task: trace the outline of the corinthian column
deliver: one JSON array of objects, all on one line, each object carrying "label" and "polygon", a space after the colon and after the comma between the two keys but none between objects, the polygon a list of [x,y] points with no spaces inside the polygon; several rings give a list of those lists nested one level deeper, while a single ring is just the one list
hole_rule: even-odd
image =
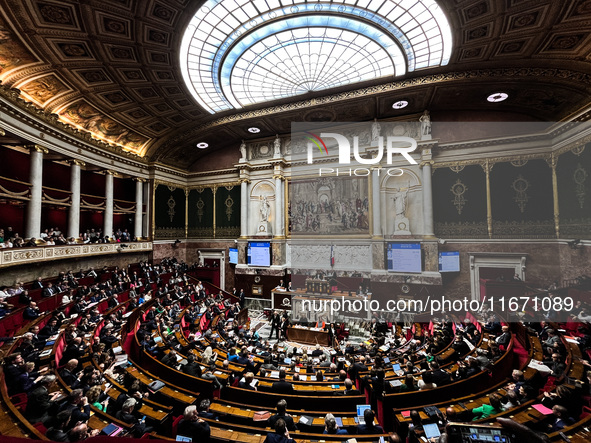
[{"label": "corinthian column", "polygon": [[281,175],[277,175],[273,178],[275,178],[275,226],[274,230],[275,234],[275,237],[283,237],[283,178]]},{"label": "corinthian column", "polygon": [[140,178],[136,178],[136,193],[135,198],[136,208],[134,220],[134,236],[138,238],[142,237],[142,226],[143,204],[143,183],[145,180]]},{"label": "corinthian column", "polygon": [[381,210],[380,181],[380,166],[372,167],[372,208],[373,230],[373,236],[377,237],[382,235]]},{"label": "corinthian column", "polygon": [[423,189],[423,204],[424,226],[424,236],[434,236],[433,206],[432,187],[432,161],[426,161],[422,163],[423,167],[422,169]]},{"label": "corinthian column", "polygon": [[248,235],[248,186],[249,180],[245,179],[241,179],[241,210],[240,214],[241,222],[241,226],[240,237],[245,239]]},{"label": "corinthian column", "polygon": [[113,196],[114,176],[116,173],[115,171],[107,170],[105,173],[105,204],[104,219],[103,236],[108,236],[111,240],[113,237],[113,212],[114,200]]},{"label": "corinthian column", "polygon": [[31,185],[30,192],[30,200],[27,207],[27,220],[26,225],[25,238],[40,238],[41,228],[42,195],[43,154],[49,153],[47,148],[39,145],[35,145],[31,148],[30,155],[30,181]]},{"label": "corinthian column", "polygon": [[81,193],[80,189],[81,181],[81,167],[86,164],[80,160],[70,160],[71,172],[70,188],[71,194],[71,202],[68,220],[68,237],[78,238],[80,231],[80,203]]}]

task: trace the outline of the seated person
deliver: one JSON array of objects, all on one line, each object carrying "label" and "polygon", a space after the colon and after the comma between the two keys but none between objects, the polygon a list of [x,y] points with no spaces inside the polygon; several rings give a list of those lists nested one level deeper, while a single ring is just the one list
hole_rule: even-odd
[{"label": "seated person", "polygon": [[472,411],[475,415],[472,421],[487,418],[491,416],[499,413],[502,411],[501,398],[498,394],[491,394],[489,397],[490,404],[484,404],[478,408],[474,408]]},{"label": "seated person", "polygon": [[134,411],[136,404],[136,400],[133,398],[128,398],[123,404],[122,409],[114,416],[119,420],[123,421],[123,422],[133,426],[132,430],[132,434],[135,438],[139,438],[143,436],[147,432],[151,432],[152,428],[150,427],[146,427],[144,419],[138,419]]},{"label": "seated person", "polygon": [[203,399],[200,403],[198,409],[198,416],[202,418],[215,419],[217,418],[215,414],[209,411],[210,406],[211,402],[207,399]]},{"label": "seated person", "polygon": [[273,382],[271,390],[275,393],[279,393],[288,394],[293,393],[294,389],[292,383],[286,381],[286,373],[284,369],[279,370],[279,381]]},{"label": "seated person", "polygon": [[353,387],[353,384],[351,379],[349,378],[344,379],[345,391],[343,391],[343,395],[353,396],[358,395],[360,395],[360,391]]},{"label": "seated person", "polygon": [[293,431],[298,430],[294,422],[292,417],[286,413],[287,404],[286,400],[282,399],[277,402],[276,409],[276,414],[269,417],[267,423],[269,427],[273,428],[278,420],[281,419],[285,422],[285,425],[289,431]]},{"label": "seated person", "polygon": [[206,443],[210,440],[210,429],[209,424],[199,417],[195,404],[185,407],[183,419],[179,422],[177,430],[177,435],[179,435],[192,438],[192,442]]},{"label": "seated person", "polygon": [[255,386],[251,386],[254,379],[254,374],[251,372],[247,372],[244,376],[244,381],[240,381],[238,385],[239,388],[251,390],[257,390]]},{"label": "seated person", "polygon": [[263,443],[296,443],[295,439],[291,439],[289,435],[289,431],[287,430],[285,421],[282,419],[278,419],[275,424],[275,433],[268,433]]},{"label": "seated person", "polygon": [[366,409],[364,412],[364,417],[365,425],[359,425],[357,432],[359,434],[381,434],[385,432],[382,427],[374,424],[375,415],[374,411],[370,409]]},{"label": "seated person", "polygon": [[548,427],[546,432],[551,433],[556,432],[561,430],[565,427],[574,424],[575,420],[574,418],[570,416],[566,407],[560,405],[556,405],[552,407],[552,414],[550,417],[550,423],[548,423]]},{"label": "seated person", "polygon": [[323,433],[326,434],[340,435],[344,435],[348,434],[347,430],[345,429],[341,429],[339,428],[333,415],[329,413],[329,414],[326,415],[325,420],[325,429]]}]

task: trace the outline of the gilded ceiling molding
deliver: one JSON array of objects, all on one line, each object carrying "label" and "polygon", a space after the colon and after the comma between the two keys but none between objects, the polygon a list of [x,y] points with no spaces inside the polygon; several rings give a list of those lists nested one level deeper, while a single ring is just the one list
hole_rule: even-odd
[{"label": "gilded ceiling molding", "polygon": [[181,189],[186,191],[187,187],[179,184],[180,183],[175,183],[167,181],[156,179],[154,181],[154,190],[160,185],[166,186],[170,188]]},{"label": "gilded ceiling molding", "polygon": [[554,151],[556,155],[560,155],[567,152],[571,151],[575,151],[583,147],[588,143],[591,142],[591,135],[587,135],[587,136],[566,145]]},{"label": "gilded ceiling molding", "polygon": [[232,182],[214,183],[210,185],[191,185],[186,188],[189,190],[199,190],[200,192],[205,189],[215,189],[219,188],[224,187],[228,188],[229,187],[239,186],[241,183],[240,179]]},{"label": "gilded ceiling molding", "polygon": [[[105,151],[112,153],[117,154],[117,157],[110,157],[119,161],[123,161],[127,158],[139,163],[148,163],[147,159],[131,152],[123,149],[119,146],[106,143],[93,137],[89,132],[84,132],[60,120],[57,114],[50,113],[40,108],[36,105],[23,99],[20,95],[19,90],[2,85],[0,85],[0,97],[5,99],[15,107],[0,105],[2,111],[12,115],[28,124],[44,131],[75,146],[79,146],[85,149],[100,155],[105,155]],[[77,141],[66,137],[58,131],[66,132],[70,136],[79,140]],[[37,118],[48,126],[41,125],[32,118]],[[127,164],[139,166],[137,163],[126,162]],[[93,149],[89,144],[94,145],[97,149]]]},{"label": "gilded ceiling molding", "polygon": [[189,130],[168,139],[161,145],[156,147],[152,145],[155,149],[154,153],[150,154],[149,147],[145,155],[153,155],[177,145],[188,137],[191,137],[200,132],[225,124],[295,110],[299,110],[332,103],[394,91],[400,91],[420,86],[473,79],[489,79],[494,78],[499,79],[506,78],[512,80],[519,78],[534,78],[538,80],[545,78],[559,79],[563,81],[576,83],[579,87],[583,83],[591,86],[591,75],[586,73],[563,69],[532,68],[508,68],[475,70],[437,74],[407,79],[336,94],[270,107],[229,115],[197,126]]}]

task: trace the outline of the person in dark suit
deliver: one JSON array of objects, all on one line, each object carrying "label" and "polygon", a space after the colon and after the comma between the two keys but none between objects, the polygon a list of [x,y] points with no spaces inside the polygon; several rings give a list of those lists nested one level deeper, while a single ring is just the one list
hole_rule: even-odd
[{"label": "person in dark suit", "polygon": [[56,392],[50,395],[48,390],[56,383],[56,376],[52,375],[48,375],[42,378],[34,389],[28,393],[28,400],[25,415],[31,423],[42,422],[46,423],[50,418],[50,413],[57,405],[55,400],[60,393]]},{"label": "person in dark suit", "polygon": [[75,337],[72,341],[65,349],[60,362],[62,365],[73,359],[80,361],[84,355],[86,350],[86,346],[83,342],[81,337]]},{"label": "person in dark suit", "polygon": [[195,356],[193,353],[189,353],[187,357],[187,363],[181,366],[182,372],[189,375],[197,377],[202,377],[202,369],[199,363],[195,361]]},{"label": "person in dark suit", "polygon": [[50,440],[58,442],[70,442],[68,435],[65,431],[68,427],[71,416],[71,411],[61,411],[57,416],[52,427],[48,428],[46,434],[45,434]]},{"label": "person in dark suit", "polygon": [[365,425],[359,425],[357,431],[358,434],[383,434],[384,432],[383,428],[378,425],[374,425],[375,413],[370,409],[366,409],[364,412],[364,417]]},{"label": "person in dark suit", "polygon": [[281,418],[275,422],[275,433],[268,433],[263,443],[296,443],[295,439],[290,439],[289,432],[287,429],[285,420]]},{"label": "person in dark suit", "polygon": [[184,413],[184,418],[179,423],[177,430],[177,435],[179,435],[192,438],[192,441],[207,443],[210,439],[210,428],[208,423],[199,418],[196,406],[194,405],[190,405],[185,408]]},{"label": "person in dark suit", "polygon": [[28,290],[24,290],[19,296],[19,304],[28,306],[32,300],[32,299],[29,295],[29,294]]},{"label": "person in dark suit", "polygon": [[139,419],[136,413],[135,414],[136,400],[133,398],[128,398],[123,404],[122,409],[116,413],[115,417],[119,420],[132,426],[131,433],[133,437],[138,438],[142,437],[146,432],[151,432],[152,428],[145,426],[145,419]]},{"label": "person in dark suit", "polygon": [[559,431],[563,429],[564,427],[572,425],[575,421],[572,417],[569,416],[568,410],[566,407],[559,405],[554,405],[552,408],[552,414],[550,417],[550,422],[548,426],[547,432],[550,433]]},{"label": "person in dark suit", "polygon": [[238,385],[239,389],[240,388],[251,390],[257,390],[256,387],[252,386],[252,383],[254,378],[254,374],[251,372],[247,372],[244,376],[244,381],[240,381]]},{"label": "person in dark suit", "polygon": [[276,414],[272,415],[267,421],[268,426],[272,428],[275,426],[276,422],[280,419],[284,420],[286,425],[287,430],[292,431],[296,431],[297,429],[292,416],[286,413],[287,404],[286,400],[282,399],[277,402],[276,409]]},{"label": "person in dark suit", "polygon": [[452,347],[455,351],[455,356],[451,358],[460,359],[462,358],[471,351],[468,345],[464,342],[463,337],[460,333],[459,335],[457,335],[453,344],[452,343]]},{"label": "person in dark suit", "polygon": [[57,324],[57,319],[53,318],[43,327],[39,333],[39,339],[46,340],[50,337],[58,333],[59,332],[59,328]]},{"label": "person in dark suit", "polygon": [[292,383],[286,381],[286,373],[284,369],[279,370],[279,381],[273,383],[271,388],[272,392],[276,393],[289,394],[293,393],[294,389]]},{"label": "person in dark suit", "polygon": [[551,375],[557,377],[562,376],[567,366],[563,362],[562,356],[556,352],[551,355],[551,360],[542,362],[551,369]]},{"label": "person in dark suit", "polygon": [[19,386],[17,382],[21,376],[21,375],[25,373],[25,361],[20,351],[15,353],[11,354],[5,358],[5,364],[4,368],[5,380],[8,390],[9,395],[16,394]]},{"label": "person in dark suit", "polygon": [[77,377],[74,372],[78,365],[78,360],[72,359],[59,371],[60,376],[65,383],[70,387],[74,389],[78,386],[79,381]]},{"label": "person in dark suit", "polygon": [[353,396],[358,395],[360,395],[360,391],[355,388],[353,388],[353,384],[351,379],[349,378],[344,379],[345,391],[343,391],[343,395]]},{"label": "person in dark suit", "polygon": [[433,382],[438,386],[442,386],[446,384],[451,383],[451,378],[450,374],[446,371],[441,369],[439,365],[435,360],[430,363],[430,367],[432,371],[433,377]]},{"label": "person in dark suit", "polygon": [[509,330],[509,326],[504,325],[506,326],[502,326],[502,334],[494,340],[500,346],[504,346],[504,350],[506,350],[511,340],[511,333]]},{"label": "person in dark suit", "polygon": [[87,399],[83,394],[82,389],[74,389],[69,394],[66,401],[60,406],[60,412],[66,410],[71,411],[71,416],[70,425],[75,425],[79,422],[87,422],[90,417],[90,406]]},{"label": "person in dark suit", "polygon": [[203,399],[200,403],[198,409],[198,413],[199,417],[204,418],[211,419],[215,419],[217,418],[216,414],[213,413],[209,411],[210,404],[211,404],[210,400],[206,399]]},{"label": "person in dark suit", "polygon": [[358,362],[354,363],[350,370],[349,369],[349,374],[351,379],[356,379],[359,373],[362,372],[367,372],[368,370],[367,366],[365,364],[365,357],[361,356]]},{"label": "person in dark suit", "polygon": [[35,302],[31,301],[28,307],[24,310],[23,314],[23,318],[27,320],[33,320],[39,317],[40,315],[40,311]]},{"label": "person in dark suit", "polygon": [[278,341],[280,336],[281,318],[279,314],[280,313],[275,312],[271,320],[271,329],[269,337],[269,339],[271,339],[274,331],[276,331],[276,337]]},{"label": "person in dark suit", "polygon": [[39,276],[36,281],[32,284],[31,289],[40,289],[44,288],[44,287],[41,276],[40,278]]},{"label": "person in dark suit", "polygon": [[48,287],[43,288],[42,292],[42,296],[45,297],[51,297],[57,293],[57,292],[50,281],[47,286]]}]

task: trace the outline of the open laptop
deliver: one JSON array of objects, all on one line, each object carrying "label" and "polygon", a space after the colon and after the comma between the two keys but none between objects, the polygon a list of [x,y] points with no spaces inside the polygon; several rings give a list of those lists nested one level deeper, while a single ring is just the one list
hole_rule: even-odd
[{"label": "open laptop", "polygon": [[399,376],[405,375],[403,370],[401,370],[400,364],[397,363],[392,365],[393,371]]},{"label": "open laptop", "polygon": [[435,423],[431,423],[429,424],[425,424],[423,425],[423,429],[426,437],[428,441],[432,438],[437,438],[441,435],[440,432],[438,425]]},{"label": "open laptop", "polygon": [[368,409],[371,409],[371,405],[357,405],[357,420],[358,424],[363,425],[365,424],[364,415],[364,411]]}]

